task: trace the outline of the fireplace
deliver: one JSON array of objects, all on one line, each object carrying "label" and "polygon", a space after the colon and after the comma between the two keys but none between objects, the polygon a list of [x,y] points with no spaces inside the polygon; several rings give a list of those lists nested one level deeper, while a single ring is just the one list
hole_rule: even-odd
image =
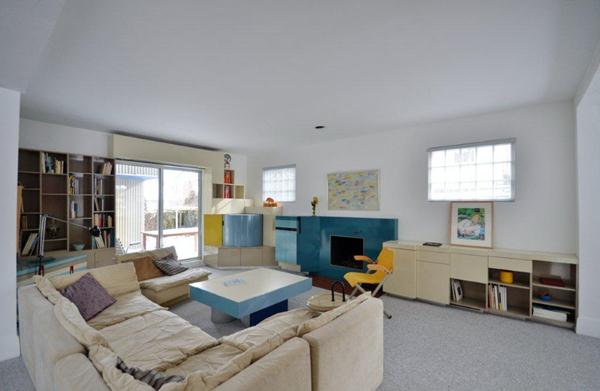
[{"label": "fireplace", "polygon": [[339,266],[361,270],[363,269],[363,262],[354,260],[355,255],[364,255],[363,243],[363,239],[354,237],[336,236],[332,235],[330,243],[330,263],[335,266]]}]

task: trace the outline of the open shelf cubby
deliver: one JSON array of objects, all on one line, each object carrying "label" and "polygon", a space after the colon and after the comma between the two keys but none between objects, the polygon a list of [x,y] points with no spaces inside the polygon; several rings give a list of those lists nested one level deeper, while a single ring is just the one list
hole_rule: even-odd
[{"label": "open shelf cubby", "polygon": [[[543,318],[536,316],[532,308],[532,319],[538,321],[564,327],[573,327],[577,316],[577,268],[575,264],[547,262],[543,261],[533,261],[532,292],[532,306],[559,313],[566,314],[566,321],[561,321]],[[544,279],[550,279],[546,282]]]},{"label": "open shelf cubby", "polygon": [[[471,281],[455,279],[451,279],[450,287],[451,291],[451,305],[463,307],[475,310],[482,311],[486,309],[486,284]],[[452,291],[453,287],[453,281],[460,282],[461,288],[462,286],[463,295],[462,299],[456,299]]]}]

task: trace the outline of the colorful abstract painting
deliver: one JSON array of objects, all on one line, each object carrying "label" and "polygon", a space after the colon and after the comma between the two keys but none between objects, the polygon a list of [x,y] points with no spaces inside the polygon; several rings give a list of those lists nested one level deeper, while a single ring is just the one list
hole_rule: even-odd
[{"label": "colorful abstract painting", "polygon": [[379,210],[379,170],[363,170],[365,171],[342,172],[327,174],[328,184],[328,206],[329,210]]}]

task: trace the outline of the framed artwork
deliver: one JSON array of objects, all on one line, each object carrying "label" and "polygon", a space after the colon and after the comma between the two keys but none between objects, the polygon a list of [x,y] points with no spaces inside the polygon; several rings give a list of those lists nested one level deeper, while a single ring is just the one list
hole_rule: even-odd
[{"label": "framed artwork", "polygon": [[493,202],[451,202],[450,225],[450,244],[455,245],[477,247],[492,248],[493,224]]},{"label": "framed artwork", "polygon": [[328,210],[361,210],[370,211],[379,210],[379,170],[363,170],[361,171],[343,172],[331,173],[327,175],[328,187]]}]

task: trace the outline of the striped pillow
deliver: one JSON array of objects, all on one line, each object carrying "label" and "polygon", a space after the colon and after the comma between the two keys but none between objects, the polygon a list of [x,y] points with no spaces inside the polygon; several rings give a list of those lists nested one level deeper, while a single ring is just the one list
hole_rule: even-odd
[{"label": "striped pillow", "polygon": [[173,259],[164,259],[160,260],[155,260],[154,265],[164,273],[170,276],[184,272],[189,269],[184,266],[179,262]]}]

